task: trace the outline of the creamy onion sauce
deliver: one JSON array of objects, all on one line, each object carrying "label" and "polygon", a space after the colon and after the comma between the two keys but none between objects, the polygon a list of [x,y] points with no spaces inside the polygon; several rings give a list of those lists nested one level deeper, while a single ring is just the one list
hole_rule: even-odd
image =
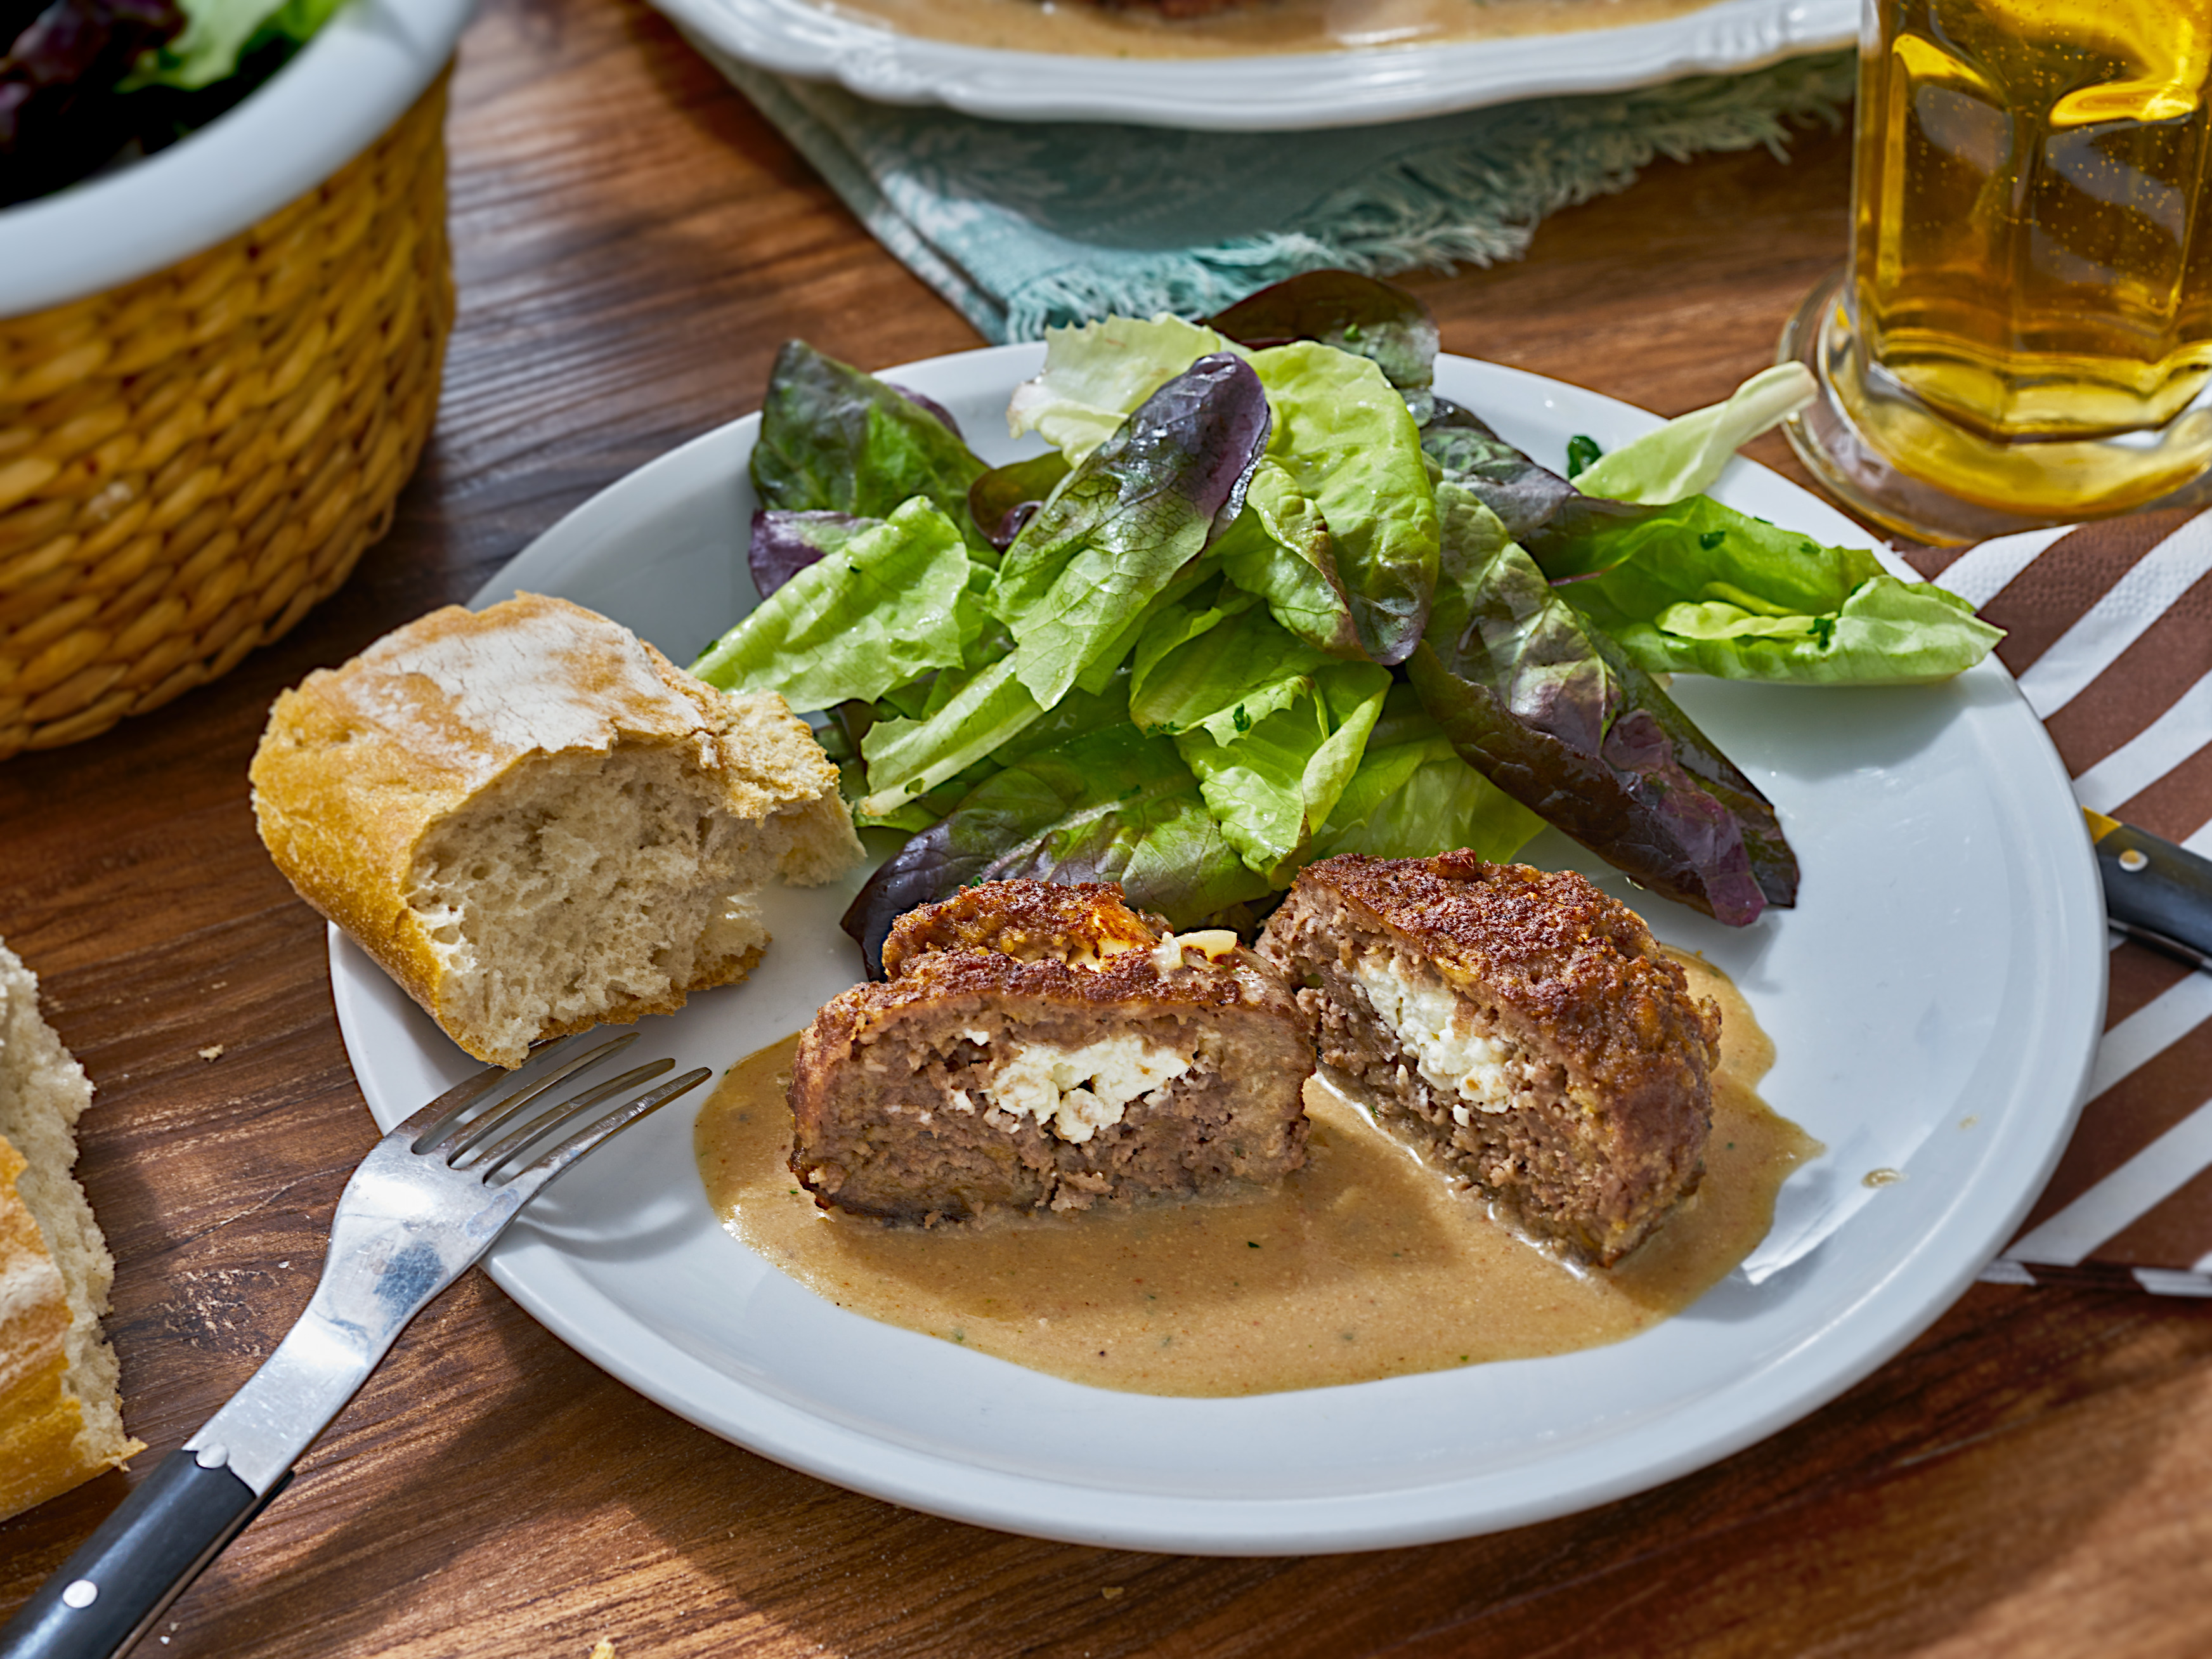
[{"label": "creamy onion sauce", "polygon": [[1683,1309],[1729,1272],[1765,1235],[1783,1179],[1821,1148],[1756,1095],[1774,1050],[1730,981],[1698,958],[1680,955],[1695,995],[1713,997],[1723,1008],[1722,1060],[1713,1083],[1714,1121],[1701,1187],[1627,1260],[1610,1271],[1574,1272],[1488,1219],[1484,1206],[1371,1125],[1358,1109],[1317,1082],[1307,1090],[1312,1127],[1309,1163],[1274,1190],[954,1227],[897,1227],[819,1209],[788,1173],[792,1125],[786,1097],[796,1036],[763,1050],[731,1069],[699,1116],[695,1147],[710,1202],[732,1234],[792,1277],[838,1305],[1079,1382],[1156,1395],[1230,1396],[1322,1386],[1597,1346],[1623,1340]]},{"label": "creamy onion sauce", "polygon": [[822,9],[911,35],[985,47],[1094,57],[1179,58],[1330,51],[1355,47],[1418,45],[1609,28],[1674,16],[1711,3],[1711,0],[1256,0],[1241,9],[1200,18],[1168,20],[1138,7],[1118,9],[1083,0],[823,0]]}]

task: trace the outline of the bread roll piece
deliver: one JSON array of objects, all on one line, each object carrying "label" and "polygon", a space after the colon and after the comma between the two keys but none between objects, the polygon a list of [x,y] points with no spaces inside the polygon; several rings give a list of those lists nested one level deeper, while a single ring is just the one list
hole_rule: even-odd
[{"label": "bread roll piece", "polygon": [[1570,1259],[1609,1266],[1634,1248],[1698,1182],[1711,1119],[1710,1072],[1717,1054],[1718,1008],[1691,999],[1684,971],[1664,957],[1639,918],[1577,874],[1487,863],[1465,852],[1424,860],[1339,856],[1308,866],[1268,922],[1257,950],[1300,987],[1298,999],[1319,1021],[1323,1076],[1369,1109],[1381,1125],[1487,1197],[1502,1219]]},{"label": "bread roll piece", "polygon": [[85,1074],[40,1014],[36,979],[4,945],[0,945],[0,1521],[120,1464],[143,1447],[125,1432],[119,1412],[118,1360],[100,1329],[114,1265],[82,1191],[70,1172],[77,1157],[73,1129],[93,1092]]},{"label": "bread roll piece", "polygon": [[524,594],[477,613],[449,606],[398,629],[336,671],[319,671],[277,699],[251,770],[258,829],[272,858],[301,896],[363,946],[465,1050],[482,1060],[515,1067],[534,1041],[680,1008],[689,992],[744,978],[769,942],[757,897],[771,876],[810,884],[832,878],[862,855],[829,762],[807,727],[774,692],[730,696],[683,672],[616,623],[561,599]]},{"label": "bread roll piece", "polygon": [[1304,1163],[1307,1130],[1301,1091],[1314,1066],[1310,1025],[1277,975],[1224,931],[1174,935],[1127,908],[1118,886],[1018,881],[981,885],[900,918],[884,946],[888,981],[856,987],[824,1006],[801,1039],[789,1095],[797,1129],[791,1167],[823,1207],[921,1224],[967,1220],[993,1210],[1065,1211],[1144,1197],[1193,1195],[1237,1181],[1272,1182]]}]

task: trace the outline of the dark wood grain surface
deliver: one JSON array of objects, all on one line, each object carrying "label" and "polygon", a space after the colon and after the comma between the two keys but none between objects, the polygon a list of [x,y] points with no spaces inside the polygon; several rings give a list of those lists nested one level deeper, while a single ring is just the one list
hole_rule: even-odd
[{"label": "dark wood grain surface", "polygon": [[[1041,1544],[926,1517],[826,1486],[714,1439],[607,1379],[474,1274],[423,1317],[273,1508],[177,1607],[147,1654],[584,1656],[605,1636],[624,1659],[661,1655],[1609,1655],[2198,1656],[2212,1644],[2212,1307],[2121,1293],[1978,1287],[1904,1354],[1826,1408],[1723,1464],[1613,1506],[1502,1535],[1394,1553],[1297,1559],[1183,1559]],[[754,407],[775,345],[793,334],[869,368],[978,343],[965,323],[877,246],[774,131],[636,0],[492,0],[465,42],[450,137],[460,307],[438,434],[389,538],[337,599],[222,683],[83,746],[0,764],[0,933],[44,975],[48,1012],[99,1085],[79,1166],[118,1260],[112,1321],[131,1428],[158,1454],[175,1446],[248,1374],[306,1301],[338,1188],[374,1133],[343,1054],[324,971],[322,928],[269,866],[253,836],[244,773],[275,691],[433,605],[464,596],[570,506],[667,447]],[[1523,264],[1419,281],[1452,350],[1498,359],[1674,413],[1719,397],[1764,362],[1786,312],[1844,246],[1848,161],[1838,137],[1807,134],[1789,166],[1761,152],[1656,167],[1632,190],[1547,222]],[[11,1607],[118,1502],[131,1477],[113,1474],[0,1528],[0,1607]]]}]

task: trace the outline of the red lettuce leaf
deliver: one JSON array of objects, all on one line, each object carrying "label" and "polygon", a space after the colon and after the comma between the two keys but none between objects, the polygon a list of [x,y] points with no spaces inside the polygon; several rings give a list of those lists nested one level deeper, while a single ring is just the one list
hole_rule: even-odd
[{"label": "red lettuce leaf", "polygon": [[[822,354],[801,341],[790,341],[779,352],[763,403],[760,431],[750,466],[758,500],[763,507],[790,511],[830,511],[882,519],[915,495],[923,495],[957,525],[968,526],[967,495],[971,483],[987,470],[943,420],[906,393]],[[993,550],[971,530],[967,532],[976,551],[988,556]]]},{"label": "red lettuce leaf", "polygon": [[760,599],[766,599],[793,577],[865,531],[883,523],[883,520],[830,510],[793,511],[760,508],[752,516],[748,547],[748,568]]},{"label": "red lettuce leaf", "polygon": [[1462,756],[1494,784],[1644,885],[1732,925],[1747,925],[1768,907],[1794,903],[1798,870],[1771,805],[1642,670],[1554,591],[1530,556],[1478,513],[1449,502],[1447,485],[1443,571],[1428,631],[1407,667],[1422,701]]},{"label": "red lettuce leaf", "polygon": [[173,0],[54,0],[42,8],[15,2],[0,7],[0,206],[48,193],[94,173],[135,142],[154,149],[166,136],[162,124],[198,114],[210,119],[233,101],[201,100],[191,105],[115,90],[138,56],[181,32],[185,15]]},{"label": "red lettuce leaf", "polygon": [[1440,334],[1431,312],[1417,296],[1390,283],[1343,270],[1304,272],[1256,292],[1207,320],[1218,333],[1255,350],[1299,340],[1314,340],[1373,361],[1400,392],[1422,392],[1431,385]]},{"label": "red lettuce leaf", "polygon": [[1070,469],[1065,457],[1056,450],[997,467],[980,476],[969,488],[969,504],[972,520],[987,539],[1003,553]]},{"label": "red lettuce leaf", "polygon": [[1644,525],[1664,510],[1584,495],[1571,482],[1541,466],[1505,441],[1470,410],[1440,398],[1422,428],[1424,451],[1441,467],[1445,479],[1462,485],[1498,516],[1509,536],[1548,570],[1547,553]]}]

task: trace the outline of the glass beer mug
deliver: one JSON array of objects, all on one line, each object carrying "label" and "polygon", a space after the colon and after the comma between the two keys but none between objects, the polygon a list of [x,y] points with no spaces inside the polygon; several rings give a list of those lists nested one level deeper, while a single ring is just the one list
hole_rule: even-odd
[{"label": "glass beer mug", "polygon": [[2212,457],[2212,116],[2205,102],[2212,59],[2212,0],[1865,0],[1856,133],[1853,243],[1849,267],[1811,296],[1784,336],[1783,351],[1814,368],[1822,395],[1790,428],[1797,452],[1824,483],[1863,514],[1923,541],[1955,541],[2198,497]]}]

